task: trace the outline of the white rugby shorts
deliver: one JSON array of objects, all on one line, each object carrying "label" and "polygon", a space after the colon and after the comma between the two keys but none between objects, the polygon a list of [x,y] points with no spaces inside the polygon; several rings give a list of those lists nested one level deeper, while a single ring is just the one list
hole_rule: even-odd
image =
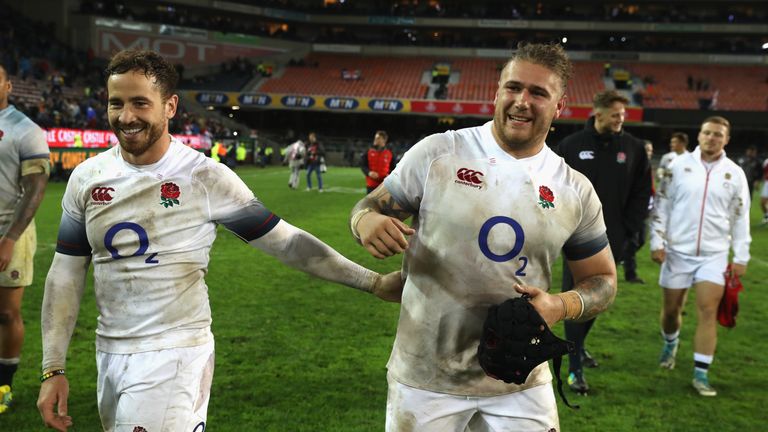
[{"label": "white rugby shorts", "polygon": [[114,354],[97,351],[98,380],[97,385],[98,406],[103,428],[107,432],[164,431],[204,432],[206,428],[207,412],[214,365],[214,341],[203,345],[130,354]]},{"label": "white rugby shorts", "polygon": [[673,289],[685,289],[689,288],[694,284],[705,281],[720,285],[724,285],[725,281],[724,275],[728,262],[728,251],[706,256],[697,256],[682,254],[669,250],[667,250],[665,259],[661,267],[659,278],[659,285],[664,288]]},{"label": "white rugby shorts", "polygon": [[495,432],[536,431],[547,432],[560,430],[556,401],[551,383],[541,385],[518,392],[498,396],[480,397],[453,395],[422,390],[399,383],[388,375],[388,393],[385,432],[417,431],[422,432]]},{"label": "white rugby shorts", "polygon": [[4,271],[0,273],[0,287],[26,287],[31,285],[33,280],[33,271],[34,257],[37,245],[36,229],[34,220],[32,220],[26,229],[15,243],[12,256],[8,265]]}]

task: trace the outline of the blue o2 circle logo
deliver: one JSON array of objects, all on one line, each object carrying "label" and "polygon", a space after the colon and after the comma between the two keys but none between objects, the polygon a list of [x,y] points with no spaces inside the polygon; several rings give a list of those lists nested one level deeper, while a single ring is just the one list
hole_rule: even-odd
[{"label": "blue o2 circle logo", "polygon": [[[115,260],[116,259],[125,258],[129,256],[141,256],[146,252],[149,246],[148,236],[146,230],[138,224],[130,222],[121,222],[113,226],[106,232],[104,240],[105,246]],[[139,239],[139,247],[137,251],[130,255],[126,256],[120,255],[117,249],[113,244],[114,237],[122,230],[130,230],[136,233]]]},{"label": "blue o2 circle logo", "polygon": [[[504,216],[496,216],[487,220],[481,227],[478,237],[478,242],[481,252],[488,258],[496,262],[505,262],[514,259],[522,250],[525,238],[523,228],[518,222],[511,218]],[[501,255],[496,254],[491,251],[488,245],[488,239],[491,229],[499,224],[505,224],[510,226],[514,230],[515,236],[515,242],[512,248],[508,253]]]}]

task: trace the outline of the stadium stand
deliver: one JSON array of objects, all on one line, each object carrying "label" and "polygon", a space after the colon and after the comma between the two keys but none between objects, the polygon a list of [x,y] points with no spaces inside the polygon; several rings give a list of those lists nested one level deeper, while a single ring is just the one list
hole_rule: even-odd
[{"label": "stadium stand", "polygon": [[[287,67],[281,77],[265,81],[257,90],[264,92],[346,96],[373,97],[422,98],[428,88],[427,84],[422,83],[422,74],[430,69],[434,60],[414,57],[364,57],[348,55],[315,53],[308,56],[304,63],[311,66],[301,66]],[[342,76],[343,69],[361,71],[361,78],[356,80],[345,80]]]},{"label": "stadium stand", "polygon": [[[768,109],[768,71],[762,66],[683,65],[673,65],[634,63],[623,65],[635,75],[641,77],[656,77],[650,91],[646,88],[643,106],[652,108],[693,109],[708,108],[708,106],[702,107],[702,102],[712,101],[712,107],[721,110],[762,111]],[[693,85],[689,88],[688,80],[690,76]]]}]

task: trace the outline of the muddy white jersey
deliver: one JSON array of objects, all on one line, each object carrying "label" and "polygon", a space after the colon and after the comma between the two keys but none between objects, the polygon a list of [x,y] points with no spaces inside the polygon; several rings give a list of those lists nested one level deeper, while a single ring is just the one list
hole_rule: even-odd
[{"label": "muddy white jersey", "polygon": [[56,252],[72,255],[92,256],[96,299],[99,312],[97,331],[97,347],[99,351],[124,354],[170,348],[201,345],[213,339],[210,331],[211,314],[204,276],[207,271],[210,250],[216,234],[216,224],[221,223],[246,241],[260,237],[273,228],[280,220],[263,206],[238,176],[223,164],[218,163],[173,139],[167,152],[159,161],[151,165],[137,166],[125,162],[117,146],[78,165],[69,180],[62,203],[63,211]]},{"label": "muddy white jersey", "polygon": [[12,104],[0,111],[0,235],[4,233],[13,219],[16,207],[23,194],[20,181],[21,175],[21,163],[26,160],[35,159],[49,159],[49,150],[44,131],[24,114],[16,109]]},{"label": "muddy white jersey", "polygon": [[431,391],[464,395],[487,396],[513,392],[552,381],[546,362],[536,368],[523,385],[508,384],[488,377],[483,373],[476,356],[484,319],[490,306],[520,295],[512,288],[516,282],[549,291],[553,264],[563,250],[568,259],[577,260],[592,256],[608,245],[600,202],[590,182],[581,174],[567,166],[564,161],[546,146],[535,156],[519,160],[505,153],[493,139],[490,122],[482,126],[433,135],[424,139],[408,151],[384,184],[397,203],[414,214],[413,226],[417,233],[410,239],[403,266],[407,274],[396,338],[388,366],[393,377],[403,384]]}]

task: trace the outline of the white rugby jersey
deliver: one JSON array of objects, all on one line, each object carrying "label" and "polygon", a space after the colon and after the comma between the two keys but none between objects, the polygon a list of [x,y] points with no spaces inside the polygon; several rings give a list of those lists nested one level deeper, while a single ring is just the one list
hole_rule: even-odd
[{"label": "white rugby jersey", "polygon": [[723,152],[722,156],[707,168],[702,161],[698,145],[693,152],[681,155],[673,160],[668,169],[668,179],[658,191],[651,221],[651,251],[666,248],[684,254],[698,256],[727,252],[732,245],[734,253],[733,261],[745,265],[750,259],[749,246],[751,242],[749,220],[750,198],[746,177],[742,169]]},{"label": "white rugby jersey", "polygon": [[670,163],[677,157],[684,154],[690,153],[686,150],[683,154],[679,154],[673,151],[667,153],[663,155],[660,161],[657,171],[658,176],[660,182],[663,182],[669,167]]},{"label": "white rugby jersey", "polygon": [[427,390],[452,394],[486,396],[509,393],[552,381],[546,362],[535,368],[524,385],[509,384],[487,377],[481,369],[476,356],[484,319],[490,306],[519,295],[512,287],[518,283],[549,290],[552,266],[562,250],[569,259],[582,259],[594,255],[608,245],[600,202],[590,182],[547,147],[534,157],[518,160],[503,151],[492,136],[491,124],[428,136],[408,151],[384,184],[397,203],[413,213],[415,234],[410,240],[403,266],[407,273],[397,334],[388,367],[394,378],[403,384]]},{"label": "white rugby jersey", "polygon": [[221,223],[247,241],[260,237],[273,228],[280,219],[262,205],[238,176],[223,164],[218,163],[173,139],[168,150],[160,160],[152,165],[138,166],[129,164],[122,159],[120,145],[79,164],[70,177],[62,204],[63,212],[56,252],[72,255],[92,256],[96,297],[99,313],[97,331],[97,350],[113,353],[131,353],[185,346],[196,346],[211,340],[211,315],[206,285],[203,278],[207,271],[210,250],[216,234],[216,223]]},{"label": "white rugby jersey", "polygon": [[16,206],[23,193],[20,182],[21,174],[21,162],[30,159],[49,159],[49,150],[44,131],[36,124],[12,105],[0,111],[0,235],[7,230],[13,218]]}]

